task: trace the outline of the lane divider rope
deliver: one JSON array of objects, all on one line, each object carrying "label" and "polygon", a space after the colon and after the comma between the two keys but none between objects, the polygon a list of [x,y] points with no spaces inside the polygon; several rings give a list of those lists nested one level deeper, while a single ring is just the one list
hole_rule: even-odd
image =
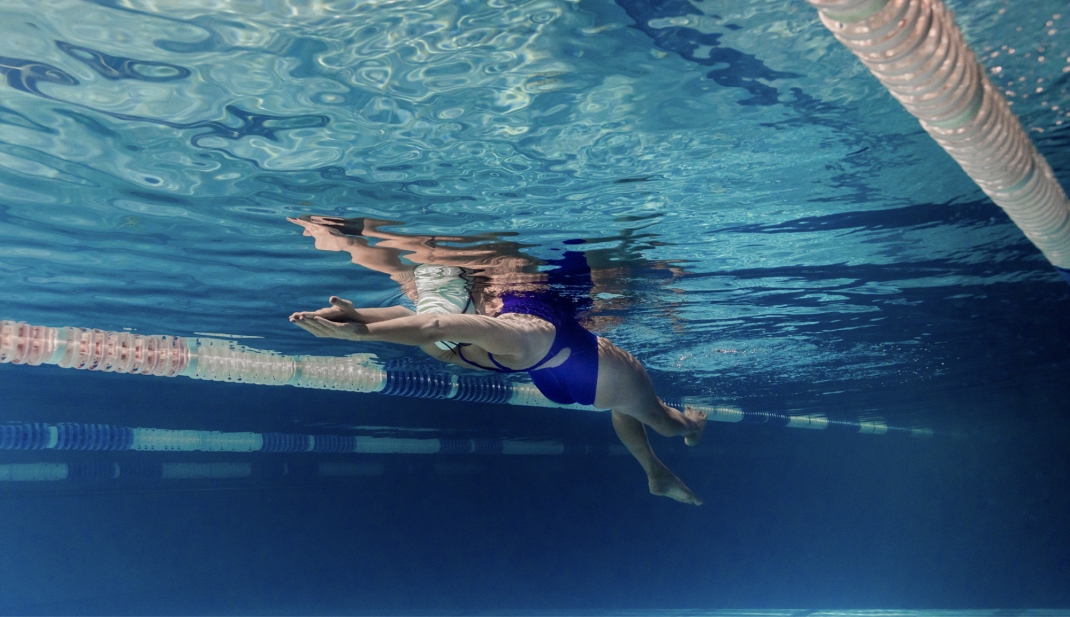
[{"label": "lane divider rope", "polygon": [[[385,369],[366,353],[343,357],[291,356],[247,347],[228,340],[137,334],[68,327],[55,328],[0,320],[0,363],[59,366],[65,368],[169,377],[183,376],[202,380],[334,390],[481,403],[603,411],[591,406],[557,404],[544,397],[532,383],[508,380],[498,375],[470,375],[425,370],[403,371]],[[744,411],[737,406],[708,404],[690,399],[679,400],[665,399],[666,404],[681,409],[686,405],[704,412],[714,422],[761,424],[813,430],[841,430],[871,435],[902,434],[924,439],[935,435],[928,427],[893,427],[878,419],[834,419],[812,414],[799,415]]]},{"label": "lane divider rope", "polygon": [[818,10],[822,23],[849,49],[939,144],[1044,254],[1066,281],[1070,283],[1070,202],[1044,157],[1035,148],[1002,94],[998,91],[964,39],[951,13],[940,0],[808,0]]}]

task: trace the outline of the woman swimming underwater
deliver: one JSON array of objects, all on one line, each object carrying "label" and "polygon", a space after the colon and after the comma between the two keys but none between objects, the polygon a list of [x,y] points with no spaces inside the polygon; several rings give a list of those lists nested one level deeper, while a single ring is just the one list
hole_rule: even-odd
[{"label": "woman swimming underwater", "polygon": [[[645,369],[632,355],[584,328],[576,319],[576,301],[558,291],[581,279],[590,282],[590,271],[582,253],[566,253],[549,275],[539,274],[534,261],[524,256],[510,243],[462,248],[447,245],[473,239],[399,235],[380,230],[381,221],[305,217],[289,220],[305,228],[305,234],[315,237],[317,248],[349,252],[356,263],[389,274],[416,304],[416,312],[404,306],[357,308],[347,300],[331,296],[328,308],[291,314],[290,321],[315,336],[358,341],[374,341],[416,346],[437,360],[469,368],[499,372],[527,372],[538,389],[550,400],[563,404],[577,403],[610,410],[616,434],[646,472],[650,493],[701,506],[702,501],[653,454],[644,425],[665,436],[682,436],[688,445],[696,445],[702,436],[707,416],[688,407],[682,412],[661,402]],[[403,265],[402,253],[412,262],[422,265]],[[378,239],[373,246],[366,238]]]}]

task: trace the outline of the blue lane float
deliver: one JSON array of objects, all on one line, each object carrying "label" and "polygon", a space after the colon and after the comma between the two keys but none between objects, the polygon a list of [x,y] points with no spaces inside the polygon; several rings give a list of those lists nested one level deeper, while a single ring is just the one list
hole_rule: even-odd
[{"label": "blue lane float", "polygon": [[271,453],[440,454],[557,455],[568,453],[605,451],[605,448],[583,446],[581,450],[565,448],[561,442],[506,439],[406,438],[341,435],[321,435],[278,433],[229,432],[126,427],[103,424],[79,423],[11,423],[0,426],[0,450],[127,451],[198,452]]},{"label": "blue lane float", "polygon": [[309,465],[282,463],[217,462],[129,463],[105,462],[81,462],[73,463],[49,462],[0,464],[0,483],[56,482],[65,481],[76,483],[96,483],[115,480],[239,480],[252,477],[269,478],[295,477],[300,478],[319,477],[338,478],[382,475],[387,467],[381,462],[343,462],[325,461]]},{"label": "blue lane float", "polygon": [[[0,320],[0,363],[56,366],[75,369],[171,377],[182,376],[202,380],[321,389],[479,403],[605,411],[592,406],[556,404],[548,399],[530,382],[506,379],[498,375],[468,375],[439,371],[386,369],[367,353],[342,357],[289,356],[239,345],[229,340],[136,334],[69,327],[54,328]],[[747,411],[731,405],[717,405],[691,399],[683,400],[666,399],[666,403],[678,408],[688,406],[706,413],[711,422],[760,424],[814,430],[839,430],[871,435],[906,434],[920,438],[932,437],[935,433],[927,427],[892,427],[878,419],[843,420],[812,414],[797,415]],[[101,429],[90,432],[85,438],[62,435],[63,440],[96,440],[114,449],[123,449],[125,434],[111,434]],[[307,444],[288,441],[289,437],[268,437],[268,446],[278,452],[302,451]],[[18,439],[40,440],[44,437],[18,434]]]},{"label": "blue lane float", "polygon": [[58,435],[58,429],[55,436],[48,425],[41,423],[17,424],[0,425],[0,450],[37,450],[54,448],[54,440]]}]

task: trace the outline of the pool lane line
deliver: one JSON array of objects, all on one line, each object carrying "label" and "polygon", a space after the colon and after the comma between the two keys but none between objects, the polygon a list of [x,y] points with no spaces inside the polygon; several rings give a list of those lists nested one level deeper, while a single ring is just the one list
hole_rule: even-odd
[{"label": "pool lane line", "polygon": [[[174,377],[181,376],[202,380],[321,389],[465,402],[604,411],[593,406],[557,404],[544,397],[532,383],[505,379],[498,375],[472,375],[426,370],[403,371],[384,368],[366,353],[342,357],[314,356],[290,356],[244,346],[230,340],[137,334],[70,327],[54,328],[0,320],[0,362],[35,366],[45,364],[82,370]],[[872,435],[904,435],[925,439],[940,434],[927,427],[895,427],[879,419],[834,419],[818,414],[791,414],[745,411],[734,405],[719,405],[689,397],[679,400],[668,398],[665,403],[678,408],[690,407],[705,413],[711,422],[762,424],[779,427],[814,430],[834,430]]]}]

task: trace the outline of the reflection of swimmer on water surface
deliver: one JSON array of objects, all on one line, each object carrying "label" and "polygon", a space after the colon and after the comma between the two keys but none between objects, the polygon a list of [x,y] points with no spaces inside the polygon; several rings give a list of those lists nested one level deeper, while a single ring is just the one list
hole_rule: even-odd
[{"label": "reflection of swimmer on water surface", "polygon": [[610,410],[617,435],[646,472],[651,493],[698,505],[702,501],[653,454],[644,425],[665,436],[683,436],[687,445],[695,445],[702,436],[706,415],[686,407],[683,413],[661,402],[644,367],[630,354],[584,328],[576,318],[591,305],[592,273],[582,252],[569,252],[548,264],[556,267],[549,272],[539,272],[539,262],[520,252],[520,244],[487,238],[412,236],[382,231],[383,221],[311,217],[291,220],[316,240],[316,248],[349,252],[355,263],[389,275],[418,306],[415,312],[405,307],[356,308],[348,301],[331,296],[329,308],[292,314],[290,321],[316,336],[358,341],[380,341],[415,346],[439,361],[495,372],[525,372],[548,399],[563,404],[577,403]]}]

